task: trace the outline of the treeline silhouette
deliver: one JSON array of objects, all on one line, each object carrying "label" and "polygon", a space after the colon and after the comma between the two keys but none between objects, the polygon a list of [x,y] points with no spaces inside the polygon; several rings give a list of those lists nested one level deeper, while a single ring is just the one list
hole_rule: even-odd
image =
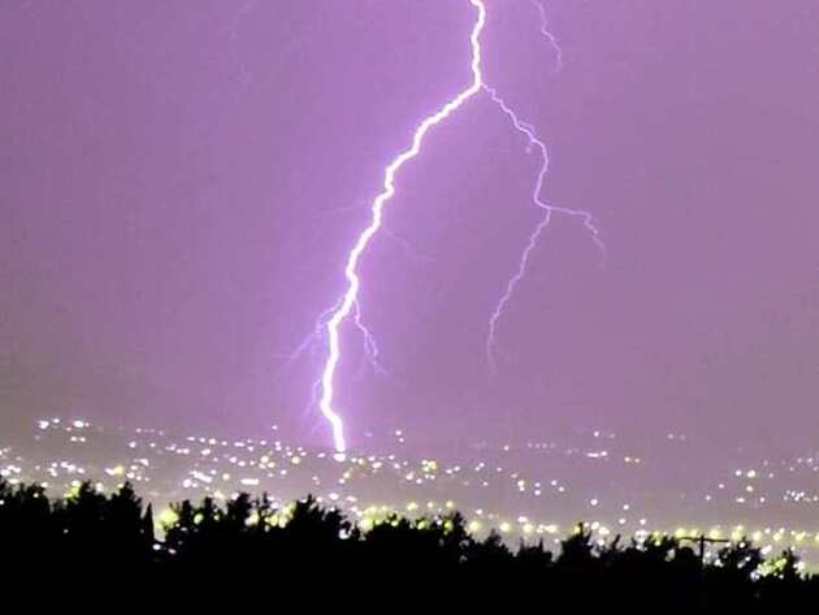
[{"label": "treeline silhouette", "polygon": [[776,609],[819,603],[819,578],[802,572],[797,555],[789,549],[768,561],[748,539],[724,547],[704,564],[694,550],[670,536],[652,536],[643,541],[618,537],[602,545],[594,539],[591,530],[581,523],[563,542],[556,556],[539,544],[522,544],[511,550],[494,530],[482,540],[471,536],[460,513],[411,520],[392,514],[364,532],[337,509],[321,506],[312,496],[277,510],[267,496],[253,497],[244,493],[220,506],[208,497],[198,504],[187,501],[171,506],[172,514],[162,514],[163,536],[156,536],[152,507],[144,505],[129,483],[109,495],[100,492],[89,482],[83,483],[65,498],[50,500],[41,485],[11,485],[0,479],[0,558],[6,578],[39,576],[58,582],[67,578],[91,583],[112,577],[132,584],[153,580],[167,587],[201,587],[216,582],[222,590],[244,587],[295,589],[297,579],[319,581],[311,591],[320,593],[334,587],[390,589],[394,598],[434,590],[436,597],[459,600],[485,592],[534,600],[547,605],[572,605],[584,609],[654,605],[658,610],[721,611]]}]

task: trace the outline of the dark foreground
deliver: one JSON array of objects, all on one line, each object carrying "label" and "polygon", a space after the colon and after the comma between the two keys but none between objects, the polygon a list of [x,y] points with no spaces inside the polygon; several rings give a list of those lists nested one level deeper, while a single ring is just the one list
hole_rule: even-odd
[{"label": "dark foreground", "polygon": [[152,507],[145,508],[128,483],[112,495],[97,493],[89,482],[65,499],[50,500],[40,486],[12,486],[0,480],[0,560],[7,588],[16,577],[56,584],[67,580],[89,587],[119,582],[128,587],[163,587],[198,593],[218,587],[221,594],[266,589],[279,595],[296,592],[304,601],[332,597],[325,594],[342,590],[343,602],[390,591],[385,607],[392,610],[405,600],[422,601],[435,612],[436,602],[467,602],[483,596],[508,603],[530,601],[548,610],[563,604],[579,610],[624,608],[628,610],[750,612],[813,608],[819,601],[819,577],[803,574],[796,555],[788,550],[768,560],[747,540],[725,546],[703,564],[698,553],[669,536],[652,536],[644,541],[615,539],[605,545],[596,544],[582,524],[563,543],[558,556],[537,545],[522,545],[511,551],[494,532],[482,540],[471,537],[460,514],[411,520],[393,515],[364,533],[336,509],[321,507],[312,497],[277,511],[266,497],[254,498],[244,493],[221,508],[208,498],[196,505],[186,501],[172,507],[174,514],[163,516],[164,537],[155,537]]}]

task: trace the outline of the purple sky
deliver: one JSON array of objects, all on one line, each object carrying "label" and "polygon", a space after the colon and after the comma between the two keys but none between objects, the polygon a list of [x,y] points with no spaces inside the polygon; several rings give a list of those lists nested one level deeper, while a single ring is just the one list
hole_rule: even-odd
[{"label": "purple sky", "polygon": [[[485,95],[473,99],[450,122],[429,134],[424,153],[399,176],[399,192],[386,211],[386,229],[363,260],[362,307],[391,375],[378,377],[363,362],[360,339],[350,327],[337,389],[353,447],[367,433],[402,427],[423,443],[452,437],[518,439],[577,425],[644,433],[713,429],[717,440],[766,435],[777,442],[819,434],[819,172],[819,5],[811,1],[563,0],[546,3],[551,28],[563,47],[564,69],[556,74],[554,52],[539,34],[538,13],[527,0],[487,0],[489,15],[483,42],[485,78],[536,127],[552,151],[552,170],[545,193],[555,203],[595,213],[609,251],[605,268],[580,223],[556,217],[499,327],[499,374],[490,378],[483,351],[487,319],[539,214],[528,200],[538,161]],[[0,415],[16,423],[55,414],[138,423],[261,431],[275,422],[315,443],[330,444],[327,426],[306,404],[323,359],[321,344],[290,364],[284,358],[310,333],[315,319],[344,290],[340,266],[382,181],[383,166],[408,143],[415,123],[469,83],[468,36],[474,12],[466,0],[175,2],[94,0],[55,2],[4,1],[0,13]]]}]

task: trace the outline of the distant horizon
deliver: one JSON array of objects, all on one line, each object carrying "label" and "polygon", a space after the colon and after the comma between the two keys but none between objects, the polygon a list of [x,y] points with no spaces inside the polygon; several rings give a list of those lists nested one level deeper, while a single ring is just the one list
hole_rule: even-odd
[{"label": "distant horizon", "polygon": [[[472,448],[486,445],[492,450],[501,450],[505,444],[523,445],[555,437],[590,437],[596,432],[606,435],[613,434],[619,439],[635,444],[652,437],[661,440],[682,436],[691,444],[704,447],[711,452],[723,450],[730,454],[750,446],[760,447],[758,453],[764,453],[766,447],[773,453],[775,443],[780,449],[778,453],[794,452],[802,447],[806,453],[815,448],[819,454],[819,447],[813,434],[805,433],[784,442],[774,434],[762,431],[754,437],[732,439],[691,431],[686,432],[660,429],[637,437],[627,431],[615,431],[602,424],[576,425],[559,426],[547,432],[505,437],[490,438],[473,436],[466,431],[458,435],[431,435],[420,432],[409,432],[399,426],[374,433],[368,433],[353,439],[351,449],[365,448],[369,446],[389,446],[397,441],[396,430],[401,431],[405,439],[424,443],[418,454],[422,456],[427,447],[448,447],[454,442]],[[201,432],[218,433],[224,438],[249,438],[270,440],[272,435],[301,441],[310,448],[331,450],[332,446],[325,437],[316,434],[311,438],[302,438],[297,429],[288,430],[277,425],[230,429],[217,420],[212,425],[176,424],[159,420],[149,423],[132,418],[124,422],[102,417],[93,420],[82,414],[56,414],[43,415],[13,423],[0,416],[0,428],[13,432],[31,433],[39,421],[57,419],[66,424],[79,420],[104,430],[122,430],[129,431],[140,429],[161,431],[178,436],[196,435]]]}]

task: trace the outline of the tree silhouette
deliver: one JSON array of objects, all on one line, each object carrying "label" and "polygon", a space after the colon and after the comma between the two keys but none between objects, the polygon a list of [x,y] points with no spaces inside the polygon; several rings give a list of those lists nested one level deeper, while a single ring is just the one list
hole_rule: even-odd
[{"label": "tree silhouette", "polygon": [[514,553],[495,530],[481,540],[469,534],[464,517],[457,513],[409,520],[394,513],[376,521],[370,530],[364,533],[337,508],[323,506],[312,495],[283,508],[276,508],[266,494],[257,498],[242,493],[220,505],[210,497],[197,504],[186,501],[170,506],[174,513],[160,535],[155,535],[152,507],[145,508],[129,483],[108,494],[88,482],[77,484],[65,498],[50,501],[41,485],[11,485],[0,478],[0,555],[4,564],[13,563],[13,573],[30,576],[50,569],[66,578],[137,582],[150,581],[168,589],[184,587],[263,588],[273,582],[278,591],[300,587],[306,578],[324,593],[340,596],[347,587],[393,588],[404,593],[407,587],[435,588],[439,595],[465,600],[476,587],[506,596],[526,597],[568,610],[634,608],[638,605],[653,605],[653,609],[710,612],[731,612],[794,609],[819,599],[819,578],[804,573],[798,554],[790,549],[767,561],[759,548],[745,538],[721,549],[703,564],[693,550],[667,535],[654,535],[622,545],[620,535],[605,543],[596,537],[590,526],[581,523],[562,543],[557,559],[539,542],[532,544],[520,543]]}]

